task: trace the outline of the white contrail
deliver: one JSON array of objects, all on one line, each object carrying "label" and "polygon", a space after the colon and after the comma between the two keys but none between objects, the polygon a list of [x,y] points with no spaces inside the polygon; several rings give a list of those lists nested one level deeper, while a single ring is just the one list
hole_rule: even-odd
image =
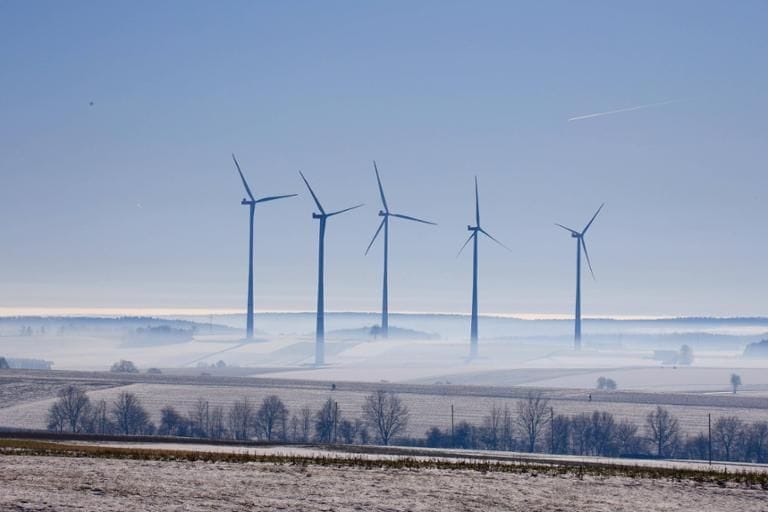
[{"label": "white contrail", "polygon": [[568,119],[569,122],[574,121],[598,117],[620,113],[638,110],[652,107],[665,105],[678,102],[684,100],[678,99],[677,99],[641,105],[604,112],[600,112],[573,117]]}]

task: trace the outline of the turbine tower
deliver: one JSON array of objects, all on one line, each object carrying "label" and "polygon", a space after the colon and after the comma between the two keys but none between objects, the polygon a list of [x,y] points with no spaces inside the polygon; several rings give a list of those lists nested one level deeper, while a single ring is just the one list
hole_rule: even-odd
[{"label": "turbine tower", "polygon": [[313,212],[312,217],[319,220],[318,280],[317,299],[316,335],[315,356],[315,365],[324,365],[324,350],[324,245],[326,225],[327,219],[334,216],[364,206],[360,204],[341,210],[329,213],[326,213],[306,178],[301,171],[299,173],[311,195],[320,213]]},{"label": "turbine tower", "polygon": [[473,243],[473,273],[472,296],[471,326],[470,331],[470,358],[475,358],[478,354],[478,235],[483,234],[498,244],[511,252],[509,248],[491,235],[481,227],[480,220],[479,198],[477,177],[475,177],[475,226],[468,225],[467,228],[471,233],[459,251],[459,255],[471,240]]},{"label": "turbine tower", "polygon": [[384,230],[384,247],[382,301],[381,335],[384,339],[388,337],[388,273],[389,221],[390,217],[394,217],[431,225],[436,225],[436,223],[397,213],[392,213],[389,209],[385,196],[375,160],[373,163],[383,208],[377,214],[383,218],[365,252],[366,256],[382,229]]},{"label": "turbine tower", "polygon": [[581,255],[582,247],[591,274],[594,280],[594,274],[588,252],[584,237],[605,203],[602,203],[593,216],[581,232],[572,229],[557,223],[556,225],[571,233],[572,238],[576,239],[577,250],[576,267],[576,293],[575,316],[575,325],[574,340],[575,350],[579,351],[581,347]]},{"label": "turbine tower", "polygon": [[234,153],[232,157],[248,197],[241,200],[241,204],[249,206],[249,260],[248,283],[247,312],[247,317],[246,338],[250,341],[253,337],[253,249],[254,235],[253,231],[255,204],[296,196],[298,194],[293,194],[263,197],[259,199],[255,199],[243,174]]}]

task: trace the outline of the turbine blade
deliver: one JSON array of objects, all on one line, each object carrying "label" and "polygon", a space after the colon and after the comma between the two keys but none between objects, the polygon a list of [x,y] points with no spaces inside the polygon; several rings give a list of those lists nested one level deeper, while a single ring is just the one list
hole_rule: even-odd
[{"label": "turbine blade", "polygon": [[436,223],[429,221],[424,220],[409,216],[400,214],[394,214],[394,213],[389,215],[400,218],[413,221],[427,224],[432,225],[437,225]]},{"label": "turbine blade", "polygon": [[369,251],[383,227],[385,222],[386,222],[386,217],[385,217],[380,224],[366,250],[365,253],[367,255]]},{"label": "turbine blade", "polygon": [[299,171],[299,173],[301,177],[308,189],[318,208],[322,214],[326,214],[320,202],[307,180],[301,171]]},{"label": "turbine blade", "polygon": [[299,194],[289,194],[285,195],[271,196],[264,197],[254,201],[256,203],[261,203],[280,199],[294,197],[298,195]]},{"label": "turbine blade", "polygon": [[328,217],[330,217],[356,209],[361,207],[365,205],[363,204],[359,204],[348,208],[333,212],[326,215]]},{"label": "turbine blade", "polygon": [[242,172],[238,162],[234,154],[233,152],[232,157],[243,184],[249,197],[250,197],[251,201],[254,201],[254,197]]},{"label": "turbine blade", "polygon": [[476,210],[476,226],[479,227],[480,225],[480,215],[479,202],[478,183],[477,176],[475,176],[475,188]]},{"label": "turbine blade", "polygon": [[383,187],[381,182],[380,177],[375,160],[373,162],[379,190],[382,203],[386,212],[389,212],[387,202],[384,194]]},{"label": "turbine blade", "polygon": [[598,215],[605,204],[604,202],[597,210],[587,225],[586,225],[581,234],[585,234],[594,221],[597,216]]},{"label": "turbine blade", "polygon": [[555,223],[555,225],[560,227],[565,230],[568,231],[573,234],[578,235],[580,234],[576,231],[561,224],[557,223]]},{"label": "turbine blade", "polygon": [[513,252],[512,249],[507,246],[488,233],[488,232],[481,228],[478,230],[502,247],[511,252]]},{"label": "turbine blade", "polygon": [[475,230],[469,237],[461,247],[457,254],[457,258],[459,256],[467,245],[472,239],[475,235],[476,237],[476,231]]},{"label": "turbine blade", "polygon": [[593,278],[594,279],[596,279],[593,270],[589,256],[587,249],[587,247],[583,237],[580,237],[580,241],[585,254],[586,259],[588,266],[588,267]]}]

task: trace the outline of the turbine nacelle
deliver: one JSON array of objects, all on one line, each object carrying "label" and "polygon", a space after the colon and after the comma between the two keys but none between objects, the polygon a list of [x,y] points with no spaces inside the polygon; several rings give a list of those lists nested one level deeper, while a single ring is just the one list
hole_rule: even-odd
[{"label": "turbine nacelle", "polygon": [[315,219],[320,219],[325,217],[328,215],[320,214],[313,212],[312,214],[312,218]]},{"label": "turbine nacelle", "polygon": [[594,279],[594,274],[588,252],[584,237],[594,221],[606,203],[603,203],[596,211],[581,232],[575,230],[556,222],[555,225],[569,232],[570,232],[572,238],[577,238],[577,246],[579,249],[579,256],[581,253],[582,248],[590,271]]},{"label": "turbine nacelle", "polygon": [[481,230],[482,229],[478,226],[475,226],[467,225],[467,230],[470,231],[476,232]]},{"label": "turbine nacelle", "polygon": [[389,213],[385,211],[379,209],[378,216],[383,217],[385,217],[389,215]]}]

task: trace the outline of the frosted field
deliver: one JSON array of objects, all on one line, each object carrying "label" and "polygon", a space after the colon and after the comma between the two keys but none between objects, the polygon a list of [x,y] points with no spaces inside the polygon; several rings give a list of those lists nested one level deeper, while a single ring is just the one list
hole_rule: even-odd
[{"label": "frosted field", "polygon": [[[494,404],[500,406],[508,405],[514,411],[516,400],[526,397],[527,388],[508,388],[457,386],[390,385],[363,383],[338,383],[334,392],[328,383],[308,381],[291,381],[280,379],[222,379],[210,378],[197,384],[179,384],[177,378],[163,377],[163,382],[139,382],[102,389],[94,389],[88,393],[92,400],[105,400],[111,404],[122,390],[135,393],[148,410],[153,421],[159,425],[161,407],[172,404],[179,412],[186,413],[201,396],[213,405],[231,406],[234,401],[246,397],[256,404],[270,394],[278,395],[295,415],[305,406],[315,412],[329,397],[337,401],[342,415],[349,418],[360,417],[362,404],[367,394],[380,386],[398,392],[410,409],[411,417],[407,432],[409,436],[421,437],[430,426],[450,427],[451,405],[455,405],[455,422],[466,420],[479,425]],[[768,415],[768,398],[723,394],[598,393],[593,391],[561,389],[544,391],[556,414],[575,414],[597,410],[611,412],[619,419],[625,418],[644,426],[645,416],[659,404],[669,408],[679,419],[684,431],[695,434],[706,429],[708,412],[715,419],[720,416],[736,415],[745,421],[765,420]],[[0,427],[19,428],[45,428],[47,410],[55,399],[51,393],[48,398],[42,399],[37,394],[27,401],[18,399],[14,405],[0,408]],[[66,372],[47,373],[55,379],[77,378],[80,382],[92,382],[96,379],[107,379],[99,385],[106,385],[113,376],[106,374],[70,374]],[[183,382],[194,382],[198,378],[188,377]],[[7,382],[0,378],[0,388]],[[29,375],[40,375],[30,371]]]},{"label": "frosted field", "polygon": [[347,447],[350,451],[328,447],[298,446],[248,446],[152,442],[148,443],[135,442],[63,441],[65,445],[95,446],[160,451],[176,451],[210,453],[229,453],[242,455],[265,456],[298,457],[308,458],[321,457],[339,459],[394,460],[406,458],[410,460],[425,461],[470,462],[490,461],[500,464],[518,465],[529,463],[555,464],[559,462],[568,463],[590,463],[639,467],[695,470],[702,471],[768,473],[768,465],[761,464],[730,462],[715,462],[711,465],[706,461],[615,458],[591,456],[559,455],[535,453],[482,450],[445,449],[420,448],[416,449],[393,447],[386,448],[387,453],[373,453],[365,452],[366,447]]},{"label": "frosted field", "polygon": [[733,485],[703,484],[687,481],[633,479],[625,477],[555,476],[535,472],[521,474],[452,469],[395,469],[252,463],[142,461],[55,457],[0,456],[0,509],[19,510],[82,510],[86,511],[165,510],[293,510],[380,511],[403,510],[423,511],[442,510],[484,511],[495,510],[520,511],[561,511],[565,510],[616,511],[720,510],[763,511],[768,504],[764,490]]}]

